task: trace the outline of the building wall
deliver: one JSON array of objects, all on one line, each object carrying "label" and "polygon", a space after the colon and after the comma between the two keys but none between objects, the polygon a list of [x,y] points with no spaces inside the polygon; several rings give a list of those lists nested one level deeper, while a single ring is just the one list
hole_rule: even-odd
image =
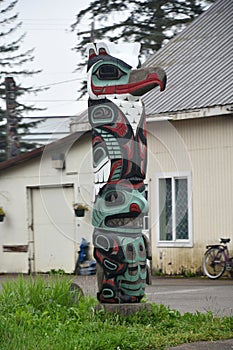
[{"label": "building wall", "polygon": [[[153,270],[161,270],[166,273],[178,273],[190,271],[195,273],[201,269],[202,260],[206,244],[217,243],[219,237],[231,237],[232,241],[229,247],[232,252],[233,245],[233,218],[232,214],[233,202],[233,121],[231,117],[213,117],[209,118],[183,120],[171,122],[167,121],[148,123],[148,145],[149,153],[148,176],[150,199],[151,236],[153,257],[152,266]],[[156,230],[158,219],[156,215],[156,194],[155,174],[167,172],[190,172],[192,180],[192,221],[193,242],[192,247],[159,247]]]},{"label": "building wall", "polygon": [[[201,268],[202,260],[206,244],[217,242],[220,236],[231,237],[230,251],[233,247],[233,218],[232,214],[233,202],[233,120],[229,117],[206,118],[183,120],[170,122],[166,121],[148,123],[148,166],[147,179],[149,191],[150,211],[150,235],[152,246],[152,269],[170,273],[179,273],[183,271],[197,272]],[[57,224],[63,212],[71,213],[69,226],[72,220],[73,232],[65,233],[72,257],[67,266],[62,266],[65,271],[70,272],[74,266],[82,237],[91,242],[92,238],[91,211],[92,207],[92,189],[93,177],[92,172],[91,135],[87,134],[81,137],[77,142],[55,149],[47,148],[41,158],[28,161],[9,169],[0,172],[0,206],[4,207],[7,215],[3,223],[0,223],[0,272],[28,272],[29,268],[36,270],[38,265],[33,259],[33,254],[36,255],[33,233],[32,217],[34,190],[46,209],[53,205],[44,194],[51,190],[56,194],[55,209],[58,205],[59,210],[47,210],[47,216],[53,218],[51,226],[55,228],[52,235],[59,234],[65,230]],[[158,195],[156,191],[156,175],[167,172],[190,173],[192,180],[192,230],[193,238],[191,247],[159,247],[156,233],[158,218],[156,208]],[[78,218],[73,215],[71,200],[86,203],[90,209],[83,218]],[[65,169],[53,169],[51,160],[53,153],[66,153]],[[3,252],[2,245],[28,245],[28,252]],[[57,247],[57,253],[62,252],[66,240],[60,240],[53,239]],[[46,250],[46,233],[45,241],[41,248]],[[53,267],[48,265],[43,267],[44,271]],[[43,258],[48,261],[48,255]],[[64,206],[64,211],[59,207]]]},{"label": "building wall", "polygon": [[[66,245],[70,247],[70,255],[67,259],[63,258],[61,268],[68,272],[73,272],[82,236],[91,242],[92,230],[91,222],[92,188],[91,153],[91,140],[89,135],[85,135],[75,143],[61,146],[51,149],[51,147],[46,148],[41,157],[24,162],[14,167],[0,171],[0,205],[4,208],[6,215],[4,222],[0,224],[0,272],[21,272],[26,273],[30,270],[46,272],[58,266],[57,255],[64,255]],[[83,218],[74,217],[73,202],[79,202],[86,203],[90,209]],[[57,169],[53,168],[52,155],[58,153],[65,153],[66,157],[64,169]],[[22,252],[5,251],[2,247],[19,245],[28,247]],[[38,235],[35,242],[36,231],[45,237],[38,242]],[[44,264],[39,263],[40,258],[44,259]],[[87,153],[90,159],[85,161]],[[53,228],[50,232],[47,227]],[[49,249],[54,249],[50,253]],[[63,226],[66,221],[67,225]]]}]

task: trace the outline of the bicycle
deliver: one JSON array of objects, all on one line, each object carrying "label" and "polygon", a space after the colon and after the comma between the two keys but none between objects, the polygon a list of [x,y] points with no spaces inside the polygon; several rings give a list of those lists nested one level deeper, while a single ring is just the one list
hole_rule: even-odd
[{"label": "bicycle", "polygon": [[233,277],[233,257],[230,257],[229,252],[227,245],[230,241],[230,238],[219,238],[220,244],[214,245],[207,245],[206,247],[207,251],[205,253],[203,261],[203,269],[204,273],[208,278],[213,279],[217,279],[221,277],[224,273],[226,271],[230,272],[232,277]]}]

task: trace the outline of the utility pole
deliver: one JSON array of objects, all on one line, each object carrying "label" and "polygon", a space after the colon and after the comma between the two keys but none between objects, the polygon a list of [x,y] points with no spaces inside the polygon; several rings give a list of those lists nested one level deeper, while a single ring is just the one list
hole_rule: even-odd
[{"label": "utility pole", "polygon": [[94,18],[91,24],[90,38],[90,42],[93,43],[95,42],[95,27]]},{"label": "utility pole", "polygon": [[7,128],[6,132],[7,142],[7,159],[9,159],[13,157],[18,155],[20,152],[20,145],[18,139],[18,131],[17,133],[18,125],[18,121],[16,108],[17,106],[16,98],[16,94],[17,88],[14,79],[11,77],[6,77],[5,80],[5,84],[6,104],[6,108]]}]

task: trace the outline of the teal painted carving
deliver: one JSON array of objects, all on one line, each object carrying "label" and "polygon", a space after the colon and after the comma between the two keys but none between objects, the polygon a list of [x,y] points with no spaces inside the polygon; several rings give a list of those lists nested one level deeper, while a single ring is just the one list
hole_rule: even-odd
[{"label": "teal painted carving", "polygon": [[89,95],[88,108],[89,121],[92,128],[93,163],[95,182],[95,189],[92,221],[94,228],[93,238],[94,250],[94,256],[97,262],[98,291],[97,296],[99,301],[105,303],[130,303],[139,302],[144,295],[146,282],[149,280],[148,275],[147,259],[151,258],[149,241],[146,235],[142,233],[144,215],[148,213],[148,204],[145,194],[145,187],[144,182],[146,174],[147,156],[146,121],[145,115],[140,97],[144,94],[157,86],[164,90],[166,83],[166,75],[163,69],[159,67],[150,67],[133,69],[128,63],[111,55],[107,46],[103,43],[89,44],[88,51],[89,55],[88,66],[88,91]]}]

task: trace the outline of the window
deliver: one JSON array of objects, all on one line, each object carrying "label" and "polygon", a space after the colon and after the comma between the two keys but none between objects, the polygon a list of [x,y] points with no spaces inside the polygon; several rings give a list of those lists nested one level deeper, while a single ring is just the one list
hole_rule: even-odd
[{"label": "window", "polygon": [[172,174],[159,174],[156,176],[157,188],[157,214],[156,218],[158,218],[157,227],[157,241],[159,246],[192,246],[192,224],[191,215],[192,211],[191,198],[191,176],[187,173]]}]

